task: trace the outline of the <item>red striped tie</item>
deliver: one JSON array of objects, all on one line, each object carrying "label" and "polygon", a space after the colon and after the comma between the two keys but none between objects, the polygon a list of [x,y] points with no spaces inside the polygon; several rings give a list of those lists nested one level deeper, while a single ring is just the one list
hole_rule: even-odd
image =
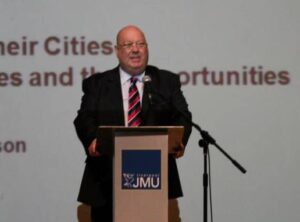
[{"label": "red striped tie", "polygon": [[141,109],[140,98],[139,93],[137,88],[136,83],[138,79],[133,77],[130,79],[131,83],[129,90],[129,97],[128,116],[128,126],[139,126],[141,123]]}]

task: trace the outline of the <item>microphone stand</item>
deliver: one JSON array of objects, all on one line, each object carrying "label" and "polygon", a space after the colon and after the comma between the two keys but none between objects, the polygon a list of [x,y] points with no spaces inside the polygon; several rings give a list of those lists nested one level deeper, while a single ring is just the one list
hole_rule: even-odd
[{"label": "microphone stand", "polygon": [[208,154],[209,144],[213,145],[220,151],[231,161],[234,166],[238,168],[241,172],[245,174],[246,170],[235,160],[229,155],[217,144],[215,139],[214,138],[210,136],[208,132],[201,129],[199,125],[196,124],[190,120],[190,122],[194,128],[198,129],[197,130],[200,134],[202,138],[202,139],[199,140],[198,145],[203,148],[204,167],[203,178],[203,222],[207,222],[208,202],[208,180],[207,163],[208,165],[207,158]]},{"label": "microphone stand", "polygon": [[[246,169],[243,167],[235,160],[228,154],[217,144],[215,139],[206,131],[202,130],[200,126],[192,121],[186,114],[179,109],[177,107],[173,106],[175,110],[183,116],[200,134],[202,138],[202,139],[199,140],[198,144],[202,149],[203,147],[204,168],[203,177],[203,222],[207,222],[208,200],[208,176],[207,167],[208,163],[207,158],[208,156],[209,144],[213,145],[230,160],[235,167],[239,169],[242,173],[246,174]],[[148,92],[154,93],[154,94],[159,96],[164,102],[167,101],[163,95],[157,91],[155,90],[149,85],[150,86],[147,86],[149,91]],[[150,84],[151,84],[151,78],[146,81]],[[152,97],[153,93],[148,96]],[[151,103],[153,102],[152,100]]]}]

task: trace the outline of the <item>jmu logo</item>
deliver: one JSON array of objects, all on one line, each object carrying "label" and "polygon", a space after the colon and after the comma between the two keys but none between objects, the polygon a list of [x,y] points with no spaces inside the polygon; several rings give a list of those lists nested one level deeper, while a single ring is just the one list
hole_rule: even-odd
[{"label": "jmu logo", "polygon": [[122,189],[161,189],[161,154],[160,150],[122,150]]},{"label": "jmu logo", "polygon": [[159,189],[160,187],[160,176],[158,175],[139,175],[129,174],[123,173],[123,188],[132,189]]}]

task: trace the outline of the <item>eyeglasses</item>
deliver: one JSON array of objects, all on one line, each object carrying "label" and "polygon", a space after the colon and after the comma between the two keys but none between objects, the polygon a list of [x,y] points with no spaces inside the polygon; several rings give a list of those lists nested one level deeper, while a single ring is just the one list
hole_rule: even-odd
[{"label": "eyeglasses", "polygon": [[141,49],[145,48],[147,45],[147,43],[145,42],[128,42],[123,44],[119,44],[117,45],[125,49],[130,50],[132,49],[134,45],[138,48]]}]

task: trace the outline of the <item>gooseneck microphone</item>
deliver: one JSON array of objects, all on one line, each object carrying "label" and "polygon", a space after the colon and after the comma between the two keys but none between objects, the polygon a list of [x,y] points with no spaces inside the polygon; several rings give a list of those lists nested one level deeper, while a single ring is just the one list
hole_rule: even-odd
[{"label": "gooseneck microphone", "polygon": [[145,75],[143,78],[144,87],[146,92],[147,93],[150,105],[153,105],[152,94],[153,96],[153,90],[151,84],[152,80],[150,76],[149,75]]}]

